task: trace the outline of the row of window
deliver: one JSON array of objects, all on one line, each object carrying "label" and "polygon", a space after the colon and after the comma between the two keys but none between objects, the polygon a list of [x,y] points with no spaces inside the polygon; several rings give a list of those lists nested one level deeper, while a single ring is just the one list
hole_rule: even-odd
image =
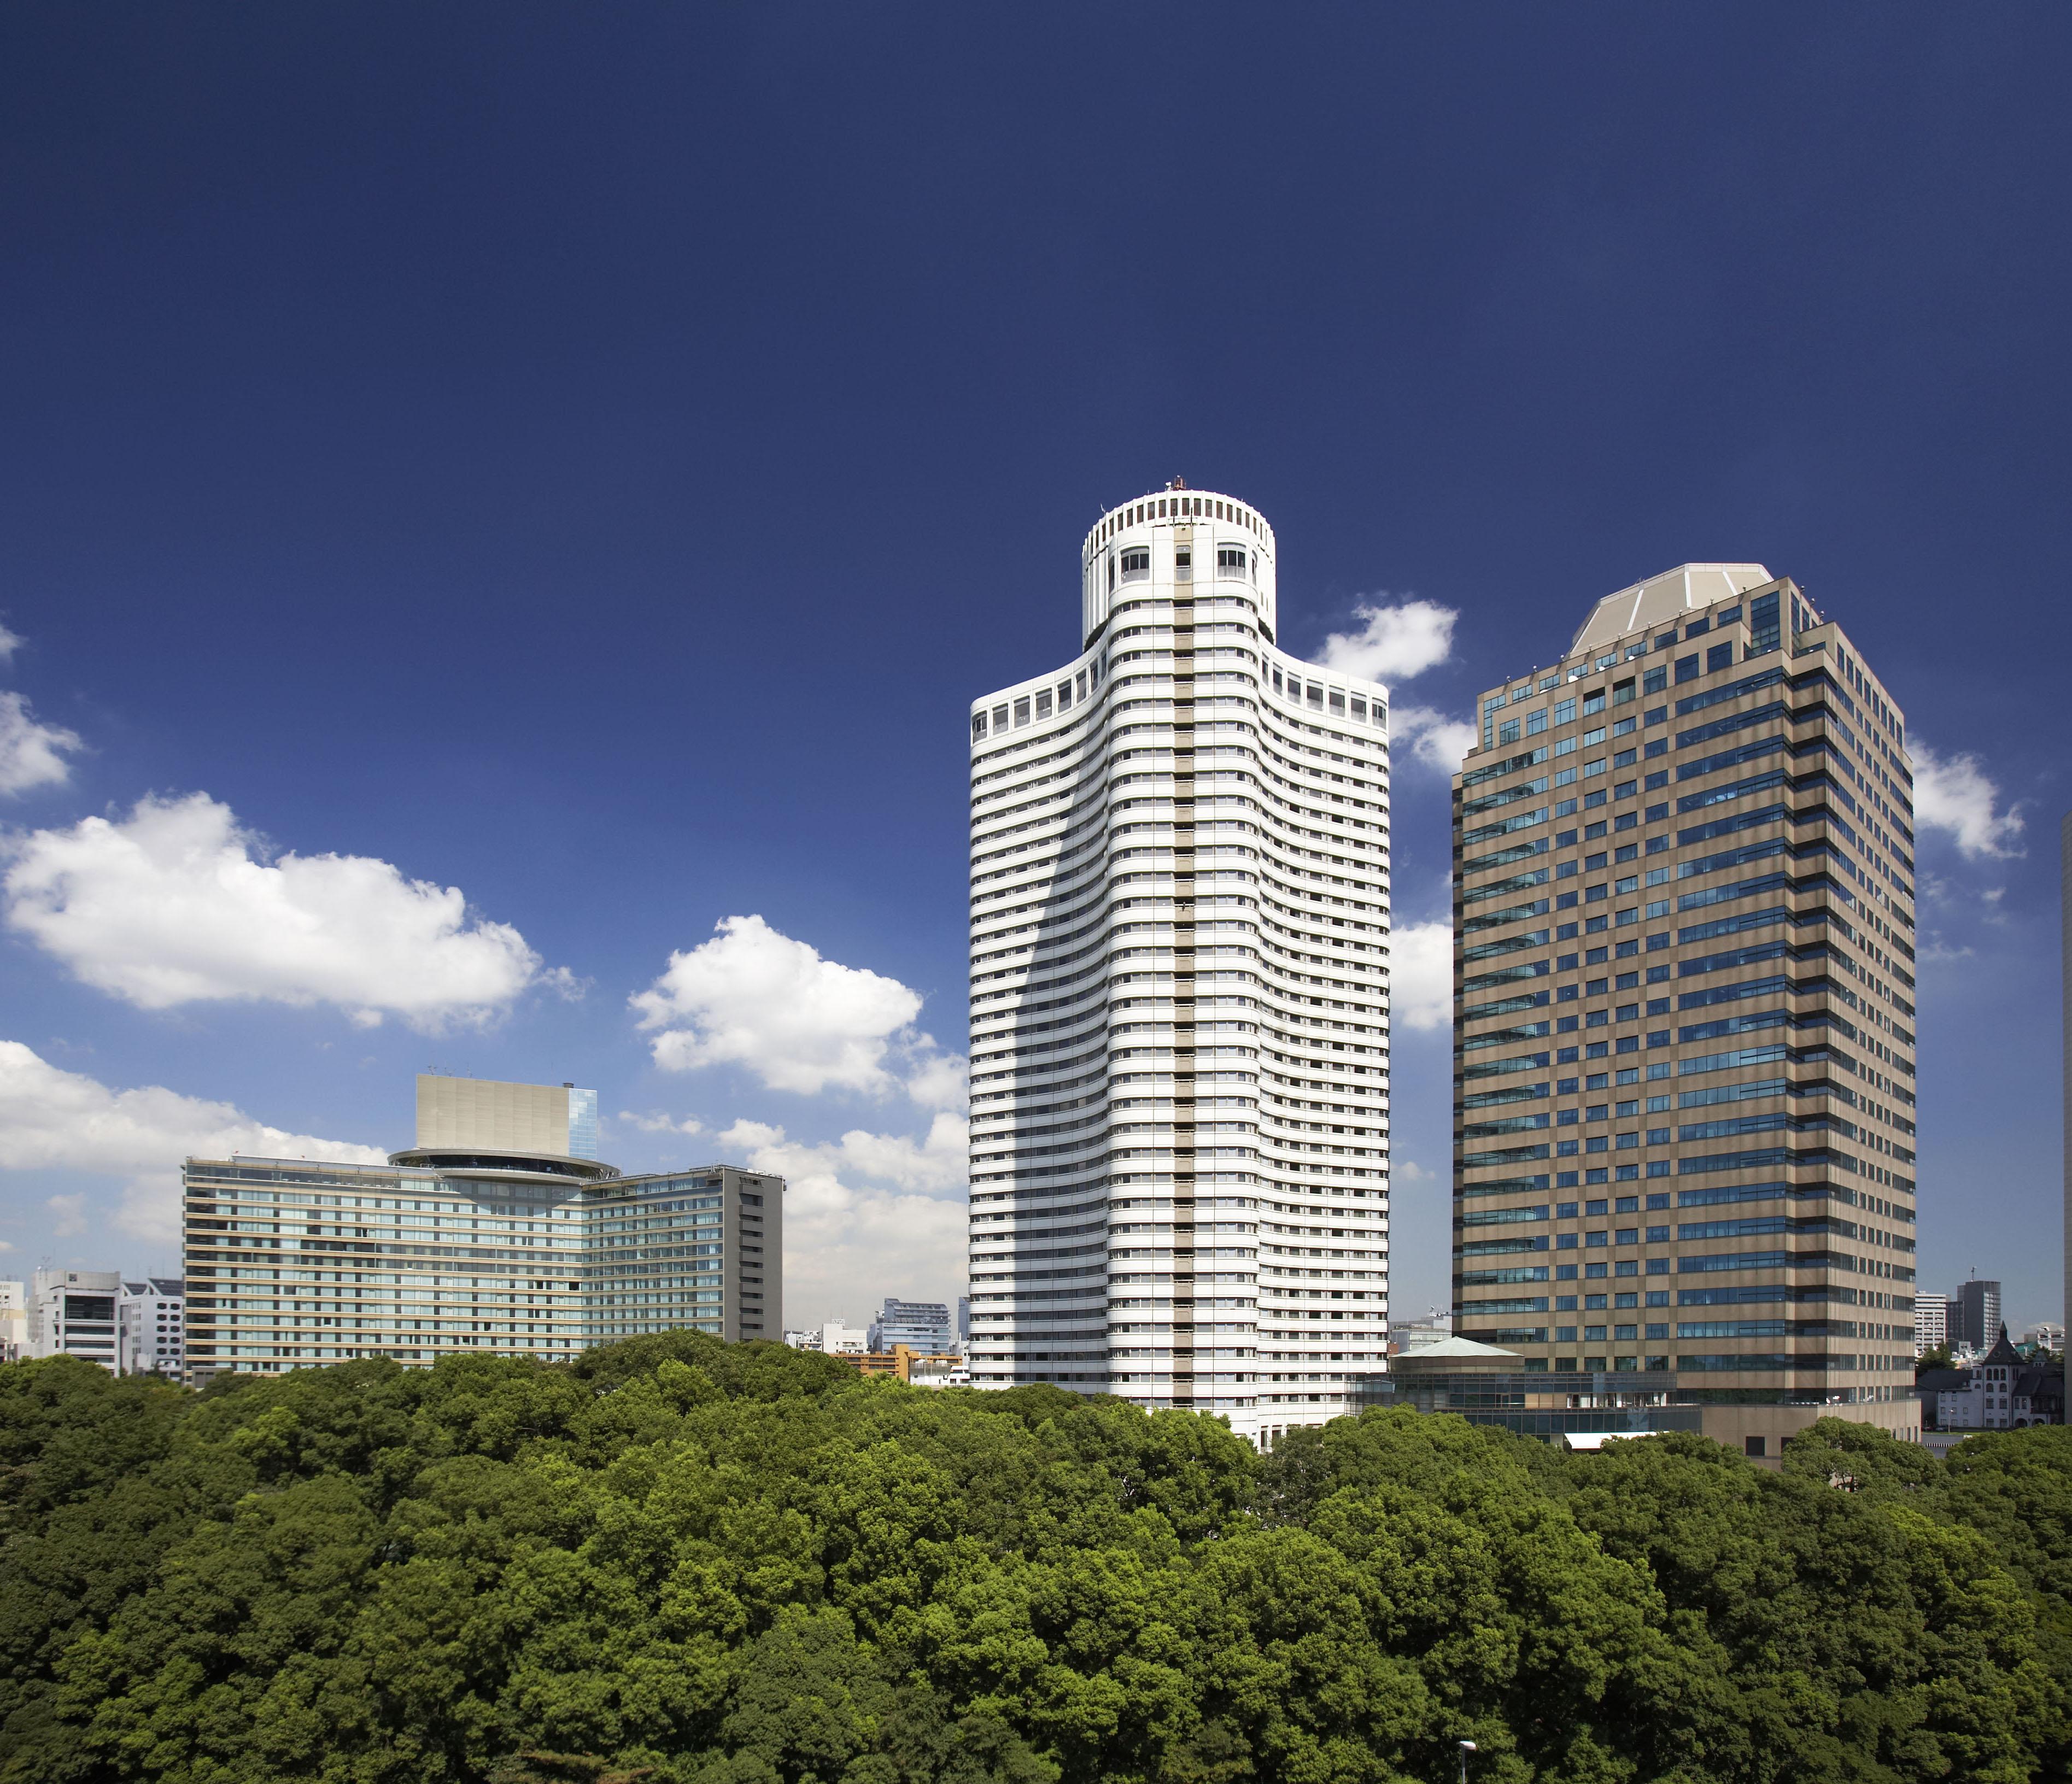
[{"label": "row of window", "polygon": [[989,713],[982,710],[972,717],[972,737],[975,742],[997,733],[1047,719],[1084,701],[1102,684],[1104,660],[1098,660],[1051,687],[994,705]]},{"label": "row of window", "polygon": [[1178,494],[1149,499],[1125,506],[1105,517],[1089,537],[1089,551],[1107,543],[1126,527],[1165,519],[1197,519],[1225,521],[1243,526],[1264,538],[1268,530],[1262,519],[1240,505],[1216,498],[1189,494]]},{"label": "row of window", "polygon": [[[1673,627],[1650,640],[1646,638],[1564,668],[1557,667],[1537,677],[1498,691],[1484,701],[1482,715],[1486,734],[1496,710],[1555,690],[1564,682],[1572,682],[1655,652],[1664,652],[1742,620],[1742,604],[1738,599],[1687,621],[1679,631]],[[1778,591],[1756,597],[1749,607],[1749,635],[1741,649],[1744,658],[1766,654],[1780,647],[1781,618]],[[1675,679],[1681,682],[1732,664],[1736,640],[1728,639],[1704,647],[1705,669],[1699,670],[1700,653],[1693,652],[1676,660]],[[1667,684],[1669,671],[1666,667],[1646,672],[1644,692],[1657,692]]]},{"label": "row of window", "polygon": [[[1049,687],[998,704],[972,715],[972,738],[975,743],[993,734],[1046,720],[1083,701],[1102,684],[1104,659]],[[1371,703],[1365,696],[1311,681],[1276,665],[1270,671],[1271,688],[1292,704],[1344,720],[1381,726],[1387,722],[1386,706],[1379,698]]]}]

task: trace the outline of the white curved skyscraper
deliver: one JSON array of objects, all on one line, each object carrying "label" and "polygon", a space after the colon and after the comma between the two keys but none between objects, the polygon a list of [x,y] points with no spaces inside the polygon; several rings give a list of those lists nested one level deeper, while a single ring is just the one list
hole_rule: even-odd
[{"label": "white curved skyscraper", "polygon": [[1275,536],[1248,504],[1176,485],[1106,514],[1082,545],[1082,651],[1062,667],[975,701],[971,712],[971,1342],[973,1382],[991,1388],[1042,1381],[1155,1406],[1213,1410],[1255,1438],[1341,1414],[1385,1363],[1388,1301],[1388,841],[1387,693],[1378,684],[1321,671],[1276,647]]}]

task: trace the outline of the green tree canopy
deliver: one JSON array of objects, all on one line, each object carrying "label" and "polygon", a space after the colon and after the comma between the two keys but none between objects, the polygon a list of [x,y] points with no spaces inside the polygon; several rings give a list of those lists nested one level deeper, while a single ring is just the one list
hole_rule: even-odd
[{"label": "green tree canopy", "polygon": [[1046,1389],[931,1392],[862,1377],[834,1359],[686,1334],[615,1344],[567,1365],[459,1355],[417,1371],[380,1361],[218,1383],[200,1395],[60,1359],[0,1369],[0,1784],[154,1779],[185,1784],[1341,1784],[1453,1778],[1462,1739],[1476,1741],[1476,1783],[2017,1782],[2061,1774],[2072,1751],[2072,1433],[2049,1428],[1974,1437],[1946,1465],[1863,1425],[1823,1420],[1770,1473],[1695,1435],[1655,1436],[1575,1456],[1452,1418],[1381,1410],[1295,1434],[1262,1457],[1215,1420]]}]

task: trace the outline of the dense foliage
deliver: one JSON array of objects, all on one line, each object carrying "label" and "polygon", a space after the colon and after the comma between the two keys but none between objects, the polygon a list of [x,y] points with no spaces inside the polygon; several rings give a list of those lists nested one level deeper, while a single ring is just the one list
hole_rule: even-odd
[{"label": "dense foliage", "polygon": [[1476,1780],[2019,1780],[2065,1774],[2072,1712],[2072,1430],[2037,1429],[1974,1437],[1947,1465],[1862,1427],[1823,1421],[1766,1474],[1705,1439],[1670,1435],[1573,1457],[1450,1418],[1379,1411],[1301,1435],[1262,1459],[1215,1421],[1034,1388],[993,1395],[914,1391],[814,1354],[683,1336],[618,1344],[567,1367],[458,1356],[420,1373],[376,1362],[220,1384],[200,1396],[60,1359],[0,1371],[0,1782],[285,1780],[912,1784],[914,1781],[1449,1781],[1470,1738]]}]

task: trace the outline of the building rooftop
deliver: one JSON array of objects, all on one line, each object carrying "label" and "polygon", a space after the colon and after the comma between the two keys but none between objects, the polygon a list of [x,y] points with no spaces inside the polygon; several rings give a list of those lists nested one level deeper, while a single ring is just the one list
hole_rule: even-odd
[{"label": "building rooftop", "polygon": [[1570,647],[1572,653],[1583,652],[1758,587],[1775,580],[1764,565],[1753,563],[1688,563],[1603,597],[1579,630]]}]

